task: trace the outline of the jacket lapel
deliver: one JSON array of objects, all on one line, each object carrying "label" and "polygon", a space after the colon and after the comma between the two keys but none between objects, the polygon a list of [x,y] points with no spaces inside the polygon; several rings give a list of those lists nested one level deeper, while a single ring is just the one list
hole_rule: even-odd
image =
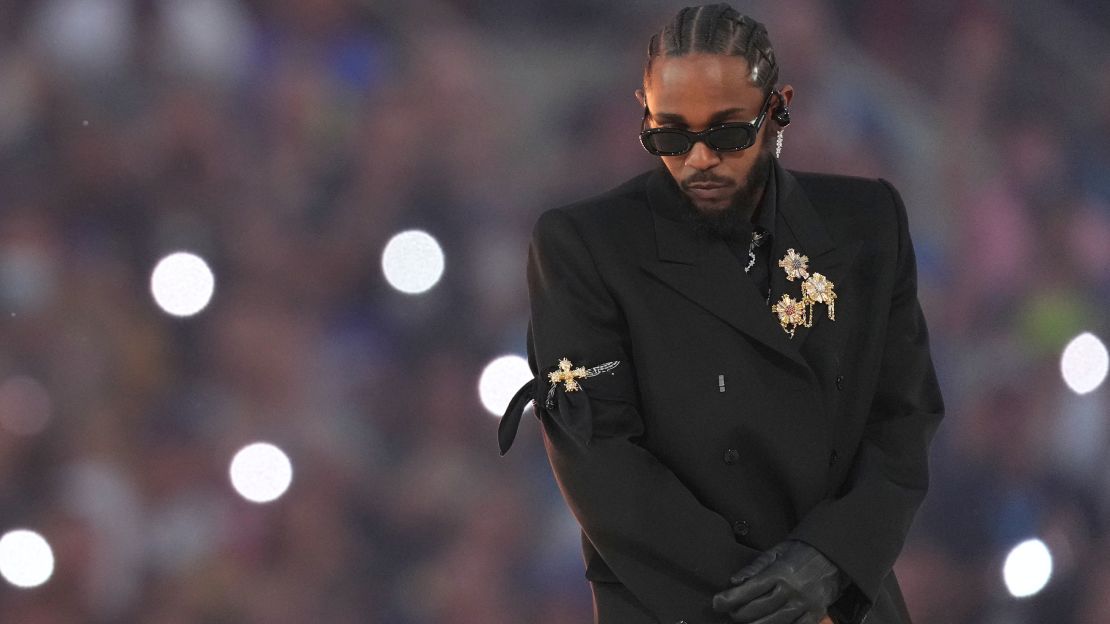
[{"label": "jacket lapel", "polygon": [[648,179],[647,192],[655,227],[657,258],[645,258],[643,268],[667,285],[721,319],[737,330],[807,370],[808,365],[788,336],[783,332],[765,300],[745,274],[724,242],[698,236],[689,218],[684,216],[684,198],[665,169],[660,168]]},{"label": "jacket lapel", "polygon": [[[813,328],[799,328],[792,339],[782,329],[770,306],[741,268],[723,241],[698,237],[689,219],[683,216],[682,196],[664,168],[660,168],[648,179],[647,193],[655,228],[658,257],[644,259],[643,269],[744,334],[812,373],[810,366],[800,350],[806,336],[822,320],[816,319]],[[771,305],[785,292],[800,298],[800,281],[788,282],[777,262],[790,247],[810,257],[810,271],[817,270],[834,282],[846,273],[857,246],[848,249],[836,247],[796,180],[775,162],[778,187],[777,221],[771,260]],[[814,313],[825,314],[824,305],[818,305]]]},{"label": "jacket lapel", "polygon": [[[820,273],[834,284],[834,290],[839,297],[843,292],[842,288],[859,248],[859,241],[839,245],[835,244],[821,218],[792,174],[779,166],[776,161],[775,165],[778,187],[778,198],[775,234],[770,262],[771,280],[771,304],[775,304],[785,293],[796,299],[801,299],[801,280],[787,281],[785,270],[778,266],[778,261],[784,257],[791,248],[798,254],[808,256],[808,274]],[[812,328],[799,327],[792,340],[800,350],[819,325],[836,322],[828,319],[827,306],[818,303],[813,310]]]}]

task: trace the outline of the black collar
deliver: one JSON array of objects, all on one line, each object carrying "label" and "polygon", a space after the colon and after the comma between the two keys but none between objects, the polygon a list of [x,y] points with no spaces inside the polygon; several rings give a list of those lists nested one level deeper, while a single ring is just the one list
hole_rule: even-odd
[{"label": "black collar", "polygon": [[778,202],[777,189],[777,175],[778,167],[771,166],[763,193],[753,220],[754,225],[757,230],[761,230],[772,237],[774,236]]},{"label": "black collar", "polygon": [[[665,168],[661,168],[648,176],[645,189],[655,228],[656,254],[641,259],[644,269],[737,329],[770,347],[812,373],[801,350],[813,328],[807,328],[791,340],[784,332],[752,280],[736,278],[736,258],[723,240],[708,240],[697,235],[688,209],[678,202],[684,197]],[[791,248],[809,257],[811,266],[842,287],[841,294],[851,296],[844,281],[860,247],[859,240],[837,245],[797,179],[776,160],[773,164],[775,180],[775,236],[771,246],[771,261],[780,258]],[[785,271],[771,270],[772,301],[785,293],[798,293],[798,282],[787,283]],[[826,319],[819,321],[821,326],[842,326]]]}]

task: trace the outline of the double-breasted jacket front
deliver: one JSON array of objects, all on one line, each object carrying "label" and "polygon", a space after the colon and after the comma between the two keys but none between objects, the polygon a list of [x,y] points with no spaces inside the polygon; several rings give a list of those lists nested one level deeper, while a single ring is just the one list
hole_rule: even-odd
[{"label": "double-breasted jacket front", "polygon": [[[769,303],[722,240],[703,237],[675,209],[682,196],[663,168],[649,171],[602,195],[543,213],[534,225],[527,270],[530,300],[529,360],[536,377],[502,419],[499,435],[503,454],[514,436],[522,402],[534,399],[546,449],[558,486],[581,528],[586,577],[592,583],[597,621],[604,624],[727,622],[711,609],[712,595],[729,586],[728,578],[761,552],[786,538],[803,540],[820,550],[851,579],[851,586],[829,612],[843,621],[891,624],[909,621],[892,567],[928,483],[927,448],[944,410],[930,355],[926,325],[917,298],[915,258],[903,203],[894,188],[884,180],[789,172],[775,163],[777,202]],[[825,275],[836,295],[833,319],[826,304],[813,305],[809,326],[798,326],[791,338],[770,307],[785,294],[801,300],[801,283],[773,263],[791,250],[808,257],[808,272]],[[578,391],[548,380],[562,359],[585,369],[610,363],[604,373],[575,379]]]}]

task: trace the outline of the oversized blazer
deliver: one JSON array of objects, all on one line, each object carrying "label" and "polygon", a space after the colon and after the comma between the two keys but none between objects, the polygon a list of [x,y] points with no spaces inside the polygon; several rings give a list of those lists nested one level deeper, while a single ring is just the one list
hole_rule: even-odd
[{"label": "oversized blazer", "polygon": [[[528,340],[529,361],[536,378],[522,389],[501,421],[498,437],[503,455],[511,444],[523,406],[533,400],[547,454],[562,495],[581,527],[586,578],[591,582],[597,624],[695,624],[730,621],[710,608],[713,595],[729,586],[729,578],[762,551],[785,539],[799,539],[821,550],[852,582],[829,612],[839,623],[898,624],[910,622],[892,567],[928,484],[927,449],[944,409],[929,350],[927,328],[918,302],[915,260],[903,201],[887,181],[785,171],[776,162],[777,212],[771,259],[771,305],[785,294],[801,299],[800,279],[789,280],[777,263],[790,249],[807,256],[809,273],[820,272],[835,285],[835,321],[823,303],[813,307],[811,327],[798,327],[791,338],[725,242],[699,236],[680,210],[681,193],[664,168],[649,171],[600,196],[542,213],[534,227],[527,267],[531,312]],[[583,369],[609,364],[601,374],[576,378],[577,391],[549,380],[562,358]]]}]

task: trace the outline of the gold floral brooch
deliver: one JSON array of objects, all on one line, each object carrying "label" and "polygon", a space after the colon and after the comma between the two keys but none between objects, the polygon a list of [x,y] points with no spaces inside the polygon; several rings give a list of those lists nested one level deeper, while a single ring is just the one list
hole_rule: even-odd
[{"label": "gold floral brooch", "polygon": [[566,357],[560,359],[556,370],[547,374],[551,385],[546,398],[547,407],[551,410],[554,393],[559,383],[563,383],[565,392],[579,391],[581,387],[577,380],[592,377],[610,371],[618,366],[620,361],[612,361],[587,369],[581,366],[575,367]]},{"label": "gold floral brooch", "polygon": [[801,285],[802,295],[801,299],[796,299],[787,294],[783,294],[781,300],[772,306],[772,310],[778,317],[781,327],[792,338],[798,326],[811,327],[813,320],[813,308],[816,303],[826,304],[829,319],[835,321],[835,301],[837,296],[834,290],[834,283],[819,273],[810,274],[808,270],[808,257],[797,253],[794,248],[789,248],[785,256],[778,262],[778,266],[784,269],[787,281],[803,280]]}]

